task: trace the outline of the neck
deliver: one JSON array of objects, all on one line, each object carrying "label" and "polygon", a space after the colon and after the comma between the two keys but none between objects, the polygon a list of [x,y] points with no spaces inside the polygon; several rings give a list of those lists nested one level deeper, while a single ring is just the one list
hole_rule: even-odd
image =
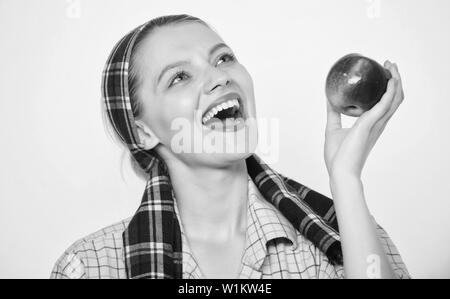
[{"label": "neck", "polygon": [[185,164],[177,159],[169,159],[166,162],[174,191],[180,216],[184,230],[189,239],[209,241],[225,242],[246,231],[247,201],[247,170],[245,160],[241,160],[225,167],[193,167]]}]

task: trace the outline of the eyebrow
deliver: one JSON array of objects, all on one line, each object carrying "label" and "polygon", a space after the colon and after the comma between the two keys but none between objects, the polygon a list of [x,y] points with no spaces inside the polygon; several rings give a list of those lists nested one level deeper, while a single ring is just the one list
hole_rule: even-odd
[{"label": "eyebrow", "polygon": [[[184,61],[180,61],[173,63],[172,63],[163,68],[158,77],[157,83],[158,85],[163,76],[166,72],[181,65],[187,64],[190,62],[186,60],[182,60]],[[229,48],[229,46],[227,44],[223,43],[218,43],[209,50],[208,55],[209,56],[211,56],[214,52],[223,47],[225,47]]]}]

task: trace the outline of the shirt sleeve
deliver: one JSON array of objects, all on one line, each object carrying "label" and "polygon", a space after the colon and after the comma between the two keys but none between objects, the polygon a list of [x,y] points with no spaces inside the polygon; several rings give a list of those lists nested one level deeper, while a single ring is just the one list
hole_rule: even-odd
[{"label": "shirt sleeve", "polygon": [[403,261],[400,254],[395,245],[387,233],[380,225],[376,223],[378,235],[381,243],[394,272],[397,276],[397,278],[404,279],[410,279],[411,277],[404,262]]},{"label": "shirt sleeve", "polygon": [[317,278],[320,279],[343,279],[345,278],[344,273],[344,269],[342,265],[333,265],[322,251],[317,248],[316,247],[316,252],[315,254],[317,258],[316,267]]},{"label": "shirt sleeve", "polygon": [[[378,236],[389,261],[397,277],[403,279],[409,279],[411,277],[396,247],[387,233],[372,217],[375,227],[376,225]],[[318,275],[318,278],[344,278],[344,274],[343,267],[338,265],[333,266],[322,253],[317,252],[316,256],[320,262],[316,267]],[[292,187],[293,187],[300,197],[304,199],[306,194],[312,191],[313,192],[320,196],[327,197],[287,177],[281,175],[285,183],[288,183]],[[337,217],[334,217],[334,221],[336,221]],[[324,219],[328,221],[331,219]]]},{"label": "shirt sleeve", "polygon": [[85,278],[85,272],[84,265],[81,259],[77,255],[76,253],[72,252],[65,252],[56,262],[53,269],[51,273],[50,279],[80,279]]},{"label": "shirt sleeve", "polygon": [[[392,241],[387,233],[380,225],[376,224],[377,228],[377,232],[381,243],[388,260],[390,263],[394,272],[399,279],[410,279],[411,277],[404,262],[403,261],[396,247]],[[318,261],[316,265],[317,269],[317,277],[321,279],[341,279],[345,278],[343,266],[339,265],[332,265],[324,254],[318,249],[316,249],[316,256]]]}]

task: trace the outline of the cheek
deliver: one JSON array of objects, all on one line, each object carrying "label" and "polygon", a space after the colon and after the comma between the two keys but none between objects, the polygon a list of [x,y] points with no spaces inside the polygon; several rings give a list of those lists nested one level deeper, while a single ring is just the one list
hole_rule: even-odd
[{"label": "cheek", "polygon": [[253,80],[250,74],[247,70],[243,65],[240,65],[240,66],[235,73],[237,83],[241,86],[248,95],[253,95],[253,89],[254,85],[253,84]]},{"label": "cheek", "polygon": [[198,106],[198,95],[192,92],[186,92],[184,89],[182,92],[174,93],[169,96],[165,97],[162,101],[162,113],[164,117],[164,121],[170,128],[170,123],[177,118],[182,118],[187,120],[191,122],[193,118],[195,110]]},{"label": "cheek", "polygon": [[247,106],[251,115],[255,116],[255,104],[254,91],[254,87],[253,80],[251,76],[245,68],[246,67],[242,67],[242,69],[237,73],[236,74],[236,80],[241,88],[242,88],[244,93],[245,93],[247,100]]},{"label": "cheek", "polygon": [[180,123],[187,123],[192,124],[194,120],[194,114],[197,107],[197,100],[198,96],[193,93],[192,94],[184,90],[183,92],[173,93],[159,99],[156,104],[156,108],[151,113],[156,133],[163,143],[168,143],[177,132],[177,130],[171,129],[175,127],[178,127]]}]

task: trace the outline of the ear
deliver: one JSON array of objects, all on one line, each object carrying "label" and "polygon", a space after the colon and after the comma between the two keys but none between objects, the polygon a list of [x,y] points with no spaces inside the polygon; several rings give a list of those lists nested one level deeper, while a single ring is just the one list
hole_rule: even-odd
[{"label": "ear", "polygon": [[160,141],[153,132],[143,121],[138,120],[134,122],[137,126],[137,129],[139,137],[140,145],[141,146],[146,150],[154,148],[156,145],[160,143]]}]

